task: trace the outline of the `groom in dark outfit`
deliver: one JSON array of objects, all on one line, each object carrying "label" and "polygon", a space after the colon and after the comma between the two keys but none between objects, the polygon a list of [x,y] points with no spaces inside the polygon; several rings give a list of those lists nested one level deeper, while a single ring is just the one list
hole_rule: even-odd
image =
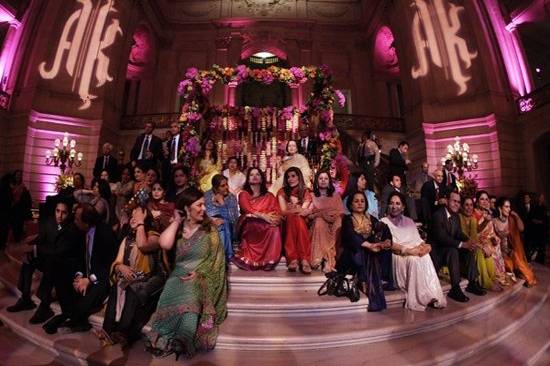
[{"label": "groom in dark outfit", "polygon": [[435,212],[432,218],[432,244],[433,248],[430,254],[437,273],[442,266],[447,266],[449,269],[452,288],[448,295],[451,298],[460,302],[466,302],[470,300],[462,291],[460,287],[461,262],[466,269],[465,276],[469,282],[466,291],[478,295],[485,295],[486,291],[482,289],[477,282],[478,274],[474,254],[475,246],[462,231],[458,214],[460,207],[461,198],[459,194],[455,192],[448,192],[446,196],[447,200],[446,205]]},{"label": "groom in dark outfit", "polygon": [[147,169],[152,167],[156,167],[158,161],[163,160],[163,155],[162,140],[153,133],[155,126],[153,122],[147,122],[145,125],[144,133],[140,134],[137,138],[131,151],[131,162],[137,164],[142,164]]}]

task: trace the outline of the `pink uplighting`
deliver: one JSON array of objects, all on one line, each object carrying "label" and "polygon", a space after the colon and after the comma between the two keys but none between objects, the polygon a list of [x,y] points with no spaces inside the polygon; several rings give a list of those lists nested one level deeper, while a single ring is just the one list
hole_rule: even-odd
[{"label": "pink uplighting", "polygon": [[513,91],[520,96],[527,94],[533,90],[533,83],[530,75],[523,48],[516,27],[518,23],[514,22],[506,24],[503,17],[497,0],[486,0],[485,5],[489,13],[489,18],[493,27],[495,36],[496,36],[506,69],[509,81]]},{"label": "pink uplighting", "polygon": [[399,62],[396,50],[394,46],[394,37],[392,32],[388,26],[383,25],[378,30],[375,37],[373,55],[375,68],[379,71],[387,73],[393,76],[398,76],[400,71],[399,68]]},{"label": "pink uplighting", "polygon": [[427,160],[432,168],[441,165],[440,158],[447,153],[447,146],[454,143],[457,135],[462,142],[466,142],[470,147],[470,153],[475,154],[479,156],[479,168],[474,172],[465,174],[475,176],[480,188],[494,190],[498,188],[500,184],[501,172],[499,146],[498,134],[496,130],[496,118],[494,114],[482,117],[469,119],[435,123],[423,123],[423,129],[426,137],[425,137]]},{"label": "pink uplighting", "polygon": [[6,35],[1,55],[0,56],[0,86],[2,90],[5,90],[8,83],[16,53],[22,33],[22,27],[20,22],[15,17],[15,13],[0,4],[0,23],[9,22],[10,26]]}]

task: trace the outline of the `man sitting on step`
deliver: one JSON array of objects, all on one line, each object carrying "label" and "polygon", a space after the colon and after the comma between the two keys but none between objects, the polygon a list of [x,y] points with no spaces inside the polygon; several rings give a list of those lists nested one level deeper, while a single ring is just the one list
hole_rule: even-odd
[{"label": "man sitting on step", "polygon": [[460,302],[466,302],[470,300],[462,291],[460,287],[461,266],[466,269],[465,275],[469,281],[466,291],[478,295],[485,295],[486,291],[481,288],[477,281],[478,275],[474,254],[475,246],[461,230],[458,212],[460,208],[461,198],[457,192],[446,192],[446,206],[442,207],[434,213],[432,220],[432,233],[431,238],[432,250],[430,253],[437,273],[442,266],[447,266],[450,272],[451,284],[451,289],[448,296],[454,300]]},{"label": "man sitting on step", "polygon": [[7,308],[8,312],[16,312],[33,309],[37,306],[31,299],[31,288],[33,275],[36,269],[42,272],[42,276],[37,294],[41,301],[40,305],[29,321],[33,324],[43,323],[54,315],[51,309],[53,283],[52,270],[58,265],[63,265],[63,259],[67,257],[70,251],[74,251],[74,247],[77,242],[82,243],[83,235],[77,230],[72,221],[70,202],[60,200],[55,204],[55,217],[48,217],[39,224],[39,233],[26,241],[30,246],[31,251],[27,255],[22,265],[18,283],[18,288],[22,294],[16,304]]},{"label": "man sitting on step", "polygon": [[94,208],[89,204],[84,203],[76,206],[75,213],[75,225],[85,236],[85,245],[79,246],[84,259],[76,263],[71,261],[65,266],[56,268],[54,275],[54,281],[62,311],[60,315],[55,316],[42,327],[49,334],[56,333],[58,328],[68,319],[70,319],[66,325],[73,331],[88,331],[91,327],[87,318],[100,307],[108,294],[110,266],[114,260],[118,247],[115,235],[111,228],[102,222]]}]

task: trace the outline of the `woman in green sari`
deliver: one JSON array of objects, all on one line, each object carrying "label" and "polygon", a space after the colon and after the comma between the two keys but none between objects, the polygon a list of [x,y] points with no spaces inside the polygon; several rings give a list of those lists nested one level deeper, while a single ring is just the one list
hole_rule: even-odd
[{"label": "woman in green sari", "polygon": [[224,251],[216,229],[205,214],[205,210],[203,193],[195,188],[188,188],[181,194],[176,206],[174,220],[161,235],[159,241],[162,249],[169,250],[176,244],[176,254],[175,267],[167,281],[158,303],[157,309],[151,321],[151,331],[147,336],[150,343],[147,348],[154,356],[162,357],[175,353],[176,359],[182,354],[191,358],[196,352],[210,350],[215,347],[219,326],[227,316],[227,288]]}]

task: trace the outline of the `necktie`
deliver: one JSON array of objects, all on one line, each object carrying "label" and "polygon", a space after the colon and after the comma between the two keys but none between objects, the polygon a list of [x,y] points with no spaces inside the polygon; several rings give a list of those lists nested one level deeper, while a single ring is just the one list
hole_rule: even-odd
[{"label": "necktie", "polygon": [[450,185],[452,184],[452,176],[450,172],[448,174],[447,184]]},{"label": "necktie", "polygon": [[88,277],[90,273],[90,261],[91,257],[90,248],[90,238],[89,234],[87,235],[86,236],[86,277]]},{"label": "necktie", "polygon": [[108,162],[109,156],[104,156],[103,165],[103,169],[105,170],[108,165]]},{"label": "necktie", "polygon": [[140,154],[139,159],[145,159],[145,152],[149,149],[150,137],[149,135],[146,135],[143,142],[142,147]]},{"label": "necktie", "polygon": [[177,147],[176,138],[175,135],[172,139],[172,141],[170,153],[170,161],[173,162],[177,163]]}]

